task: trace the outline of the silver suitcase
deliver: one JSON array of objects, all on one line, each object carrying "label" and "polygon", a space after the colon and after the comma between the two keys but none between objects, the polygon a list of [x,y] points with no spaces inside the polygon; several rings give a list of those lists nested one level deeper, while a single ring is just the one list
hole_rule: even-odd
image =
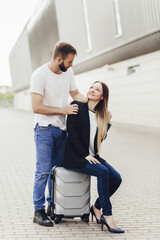
[{"label": "silver suitcase", "polygon": [[81,217],[82,220],[88,223],[89,222],[90,204],[90,176],[83,174],[61,167],[54,167],[52,173],[51,180],[52,178],[52,191],[51,212],[51,218],[55,220],[55,224],[60,222],[62,218],[68,218]]}]

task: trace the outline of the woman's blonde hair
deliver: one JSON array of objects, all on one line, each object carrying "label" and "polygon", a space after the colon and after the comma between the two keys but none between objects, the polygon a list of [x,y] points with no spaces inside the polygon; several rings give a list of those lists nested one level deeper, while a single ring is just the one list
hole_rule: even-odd
[{"label": "woman's blonde hair", "polygon": [[[100,150],[101,142],[102,142],[106,135],[108,124],[110,121],[109,115],[108,113],[108,109],[109,93],[109,89],[107,85],[103,82],[99,81],[96,81],[92,84],[99,83],[102,85],[103,93],[103,99],[101,99],[95,107],[94,110],[96,115],[96,119],[98,128],[97,143],[98,153]],[[88,96],[87,99],[86,98],[85,102],[88,102]]]}]

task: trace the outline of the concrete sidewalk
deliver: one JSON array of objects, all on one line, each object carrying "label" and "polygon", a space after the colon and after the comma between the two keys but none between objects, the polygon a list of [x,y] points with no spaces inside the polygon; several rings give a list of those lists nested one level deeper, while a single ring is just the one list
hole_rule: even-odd
[{"label": "concrete sidewalk", "polygon": [[[138,131],[118,125],[113,126],[108,135],[108,139],[103,143],[102,150],[102,156],[113,166],[120,172],[123,180],[119,189],[111,199],[113,207],[113,212],[117,225],[126,231],[125,234],[110,234],[107,230],[101,231],[101,226],[96,224],[95,220],[87,224],[83,222],[78,218],[71,220],[66,219],[58,225],[55,224],[53,228],[46,228],[32,223],[33,213],[32,194],[35,164],[35,149],[33,137],[33,115],[27,112],[17,111],[9,109],[0,109],[0,239],[18,240],[29,239],[39,240],[44,239],[53,240],[84,240],[88,239],[97,240],[111,239],[126,240],[144,239],[145,240],[156,240],[160,239],[160,149],[160,135],[153,133],[147,133]],[[91,192],[91,203],[93,203],[97,195],[96,186],[96,179],[92,177]]]}]

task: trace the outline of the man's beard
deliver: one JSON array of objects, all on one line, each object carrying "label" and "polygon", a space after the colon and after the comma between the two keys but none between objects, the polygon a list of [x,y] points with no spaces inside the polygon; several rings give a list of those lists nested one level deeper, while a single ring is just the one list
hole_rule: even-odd
[{"label": "man's beard", "polygon": [[59,67],[62,72],[66,72],[67,70],[68,69],[64,66],[64,62],[62,62],[59,66]]}]

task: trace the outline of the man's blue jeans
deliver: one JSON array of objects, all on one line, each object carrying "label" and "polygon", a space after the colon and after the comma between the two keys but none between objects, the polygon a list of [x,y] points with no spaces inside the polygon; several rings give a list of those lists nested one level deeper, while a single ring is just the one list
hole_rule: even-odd
[{"label": "man's blue jeans", "polygon": [[102,209],[104,215],[112,215],[112,206],[110,200],[111,195],[117,190],[120,185],[122,180],[120,174],[110,165],[105,161],[104,161],[101,163],[95,163],[97,164],[92,163],[92,164],[87,161],[87,163],[85,167],[83,168],[72,168],[73,171],[75,171],[83,173],[89,175],[98,177],[97,178],[97,188],[99,196],[96,201],[95,203],[95,207],[98,209]]},{"label": "man's blue jeans", "polygon": [[49,205],[50,205],[51,199],[51,175],[53,166],[63,164],[65,146],[66,144],[67,136],[66,131],[64,131],[59,128],[50,125],[47,127],[40,126],[37,124],[34,130],[35,141],[36,145],[36,168],[34,186],[33,197],[33,201],[35,208],[35,210],[44,208],[45,206],[45,190],[48,180],[48,193],[47,200]]}]

